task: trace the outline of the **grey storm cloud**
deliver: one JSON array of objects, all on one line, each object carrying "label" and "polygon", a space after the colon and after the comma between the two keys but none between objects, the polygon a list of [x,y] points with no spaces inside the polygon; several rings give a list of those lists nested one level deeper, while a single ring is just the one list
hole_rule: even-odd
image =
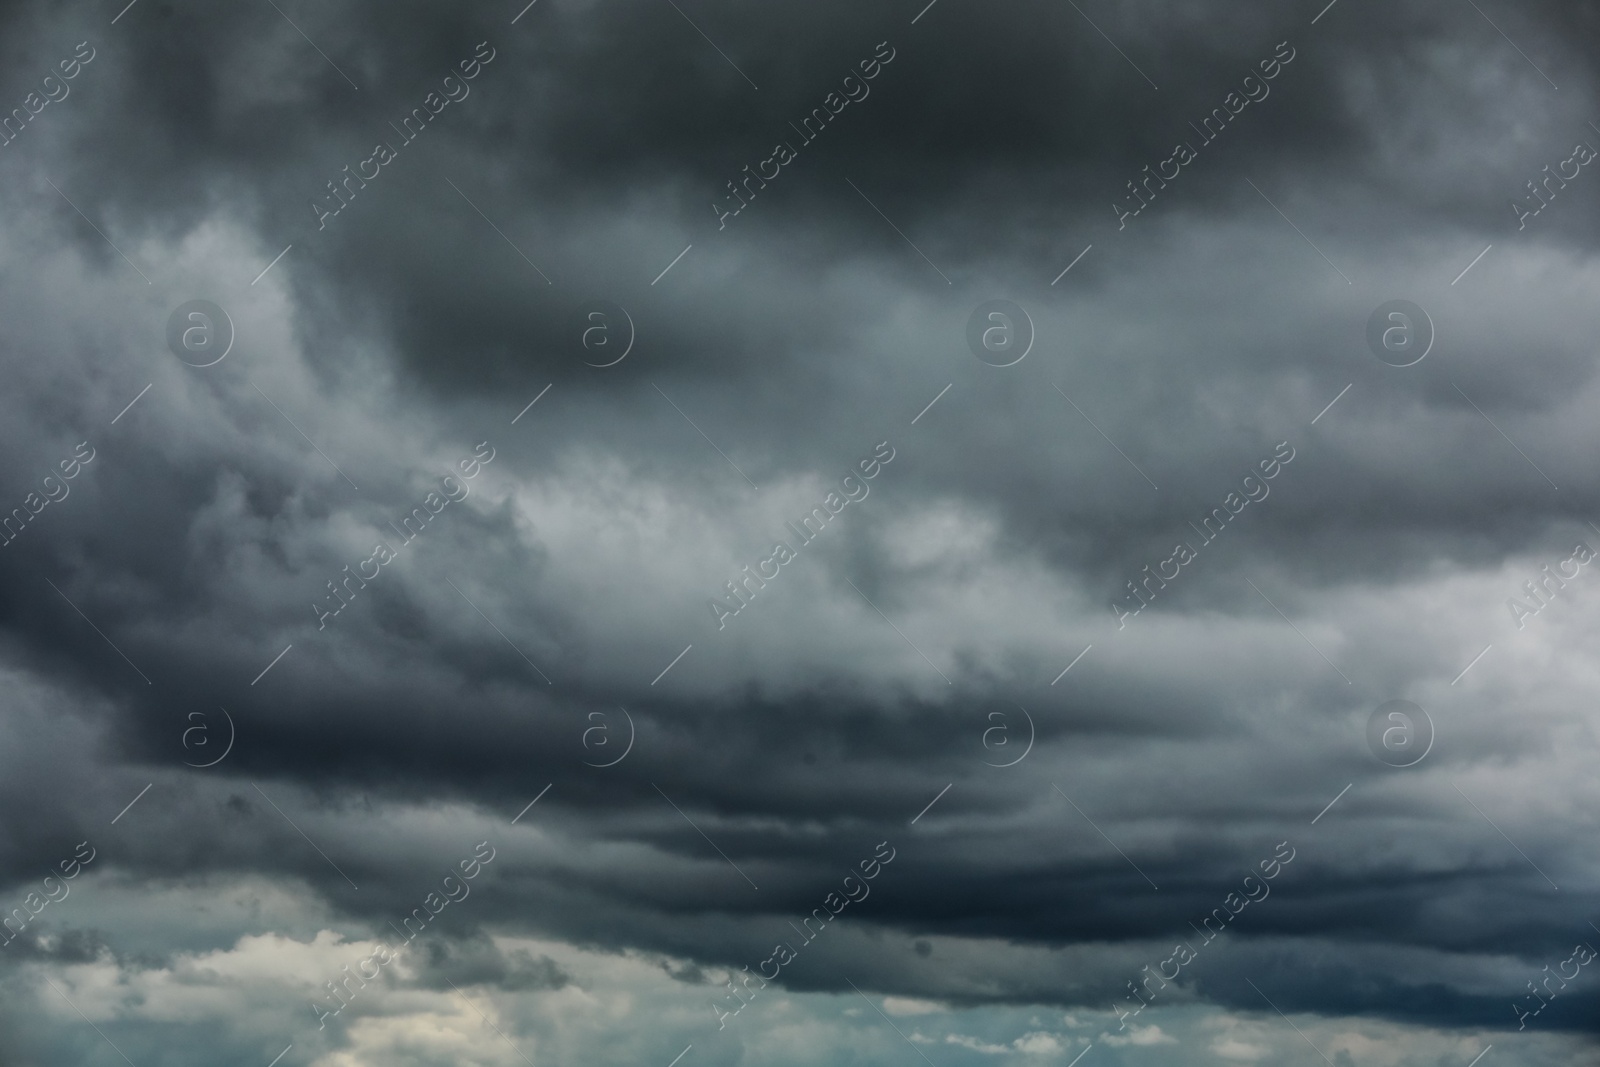
[{"label": "grey storm cloud", "polygon": [[[1517,1064],[1596,1062],[1594,975],[1561,973],[1598,930],[1592,654],[1600,603],[1578,548],[1600,544],[1593,291],[1596,14],[1570,5],[1316,3],[1252,11],[1220,4],[593,4],[56,4],[38,0],[2,12],[0,253],[0,647],[8,697],[0,725],[0,975],[5,1063],[191,1061],[420,1064],[554,1059],[815,1063],[922,1053],[943,1065],[1086,1052],[1122,1063],[1466,1063],[1482,1049]],[[995,299],[1021,307],[1028,354],[1011,366],[971,348]],[[846,910],[824,903],[880,844],[896,856]],[[445,881],[481,841],[498,853],[458,901]],[[1411,366],[1370,339],[1394,327],[1428,349]],[[1281,847],[1295,853],[1260,901],[1239,898]],[[378,976],[347,977],[402,939],[412,946]],[[97,858],[60,890],[61,865],[86,840]],[[776,942],[799,950],[751,996]],[[1390,700],[1412,701],[1426,721],[1375,717]]]}]

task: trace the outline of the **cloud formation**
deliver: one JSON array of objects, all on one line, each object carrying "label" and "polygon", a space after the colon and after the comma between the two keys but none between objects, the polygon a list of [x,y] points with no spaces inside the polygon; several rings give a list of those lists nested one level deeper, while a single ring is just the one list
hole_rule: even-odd
[{"label": "cloud formation", "polygon": [[[1270,11],[1215,4],[820,5],[762,10],[730,3],[222,5],[150,0],[104,10],[29,1],[5,10],[0,275],[3,541],[0,892],[12,918],[0,956],[0,1058],[7,1062],[512,1063],[711,1063],[996,1062],[1467,1064],[1482,1052],[1521,1066],[1597,1062],[1595,976],[1550,976],[1600,937],[1592,658],[1600,600],[1576,547],[1600,538],[1590,181],[1596,16],[1567,4],[1385,6],[1366,0]],[[828,925],[754,995],[745,975],[809,916]],[[845,912],[826,903],[883,841],[896,857]],[[970,346],[989,329],[1028,345],[1010,365]],[[1258,863],[1284,841],[1296,852],[1262,896]],[[63,893],[61,864],[85,840],[97,851]],[[468,886],[458,865],[482,841],[496,851]],[[229,341],[212,364],[172,347]]]}]

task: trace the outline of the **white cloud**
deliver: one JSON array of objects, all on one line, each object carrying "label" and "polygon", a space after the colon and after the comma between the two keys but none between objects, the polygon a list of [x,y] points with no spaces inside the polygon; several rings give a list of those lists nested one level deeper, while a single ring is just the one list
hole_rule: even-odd
[{"label": "white cloud", "polygon": [[946,1042],[970,1049],[987,1055],[997,1055],[1006,1053],[1011,1050],[1007,1046],[983,1042],[981,1039],[964,1035],[952,1034],[946,1036]]},{"label": "white cloud", "polygon": [[1218,1056],[1229,1060],[1254,1061],[1266,1055],[1271,1051],[1266,1046],[1247,1043],[1232,1037],[1224,1037],[1212,1042],[1211,1051]]},{"label": "white cloud", "polygon": [[883,1009],[888,1015],[903,1016],[942,1013],[949,1011],[948,1006],[935,1001],[903,997],[889,996],[884,998]]},{"label": "white cloud", "polygon": [[1104,1043],[1115,1047],[1126,1046],[1152,1046],[1164,1044],[1177,1044],[1176,1039],[1164,1033],[1158,1024],[1144,1027],[1134,1026],[1126,1036],[1103,1034],[1100,1040]]},{"label": "white cloud", "polygon": [[1061,1052],[1063,1047],[1056,1035],[1042,1031],[1034,1031],[1013,1040],[1012,1046],[1016,1051],[1029,1055],[1049,1055]]}]

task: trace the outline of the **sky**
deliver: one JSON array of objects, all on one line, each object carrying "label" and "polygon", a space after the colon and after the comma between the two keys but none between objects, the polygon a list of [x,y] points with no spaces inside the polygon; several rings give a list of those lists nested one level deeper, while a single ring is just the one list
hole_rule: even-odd
[{"label": "sky", "polygon": [[19,0],[0,11],[0,1067],[509,1067],[583,1062],[601,1067],[1546,1067],[1600,1064],[1600,811],[1597,352],[1600,14],[1582,5],[1494,0],[1215,2],[544,0],[462,4]]}]

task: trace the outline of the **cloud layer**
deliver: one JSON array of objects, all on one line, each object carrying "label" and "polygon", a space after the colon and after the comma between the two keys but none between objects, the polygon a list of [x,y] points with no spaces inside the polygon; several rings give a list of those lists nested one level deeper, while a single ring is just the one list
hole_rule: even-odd
[{"label": "cloud layer", "polygon": [[[1596,16],[1564,5],[1337,4],[1271,12],[1208,4],[925,6],[545,3],[468,11],[415,3],[222,5],[147,0],[105,11],[29,2],[5,11],[0,255],[3,661],[0,1002],[5,1063],[541,1063],[754,1063],[1365,1064],[1596,1063],[1597,981],[1573,946],[1600,943],[1593,643],[1600,601],[1583,555],[1600,541],[1591,167]],[[482,844],[496,855],[461,891],[461,861]],[[864,856],[895,852],[856,901]],[[68,883],[60,869],[84,841],[96,858]]]}]

